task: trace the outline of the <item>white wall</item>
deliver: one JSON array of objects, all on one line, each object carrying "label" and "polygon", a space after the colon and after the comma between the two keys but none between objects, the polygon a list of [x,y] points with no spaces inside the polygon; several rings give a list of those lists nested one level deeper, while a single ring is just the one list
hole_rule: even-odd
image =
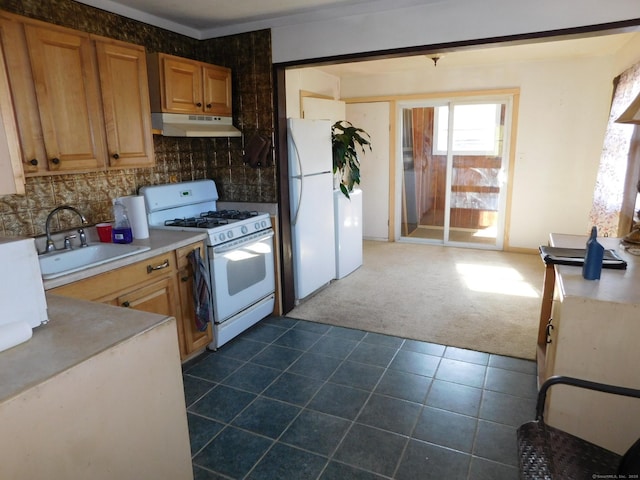
[{"label": "white wall", "polygon": [[402,72],[363,77],[346,77],[341,79],[341,93],[343,98],[442,92],[519,87],[521,92],[518,120],[518,132],[515,145],[516,159],[513,174],[513,191],[511,215],[508,221],[510,235],[508,245],[517,248],[534,248],[547,242],[549,232],[584,234],[588,229],[587,222],[611,99],[614,59],[610,57],[581,58],[465,67],[446,67],[446,56],[434,67],[431,63],[423,72]]},{"label": "white wall", "polygon": [[640,38],[636,37],[615,55],[523,62],[498,63],[465,67],[448,67],[446,55],[435,66],[426,60],[424,70],[413,72],[398,72],[379,75],[337,77],[312,69],[298,69],[287,72],[287,102],[294,102],[294,111],[299,112],[299,90],[309,90],[345,98],[519,87],[521,92],[512,187],[513,191],[511,215],[508,221],[508,246],[515,248],[534,248],[547,242],[549,232],[585,234],[589,229],[588,219],[610,106],[613,78],[640,59]]},{"label": "white wall", "polygon": [[615,61],[614,67],[617,74],[621,73],[628,68],[636,63],[640,62],[640,35],[634,35],[627,44],[626,44],[616,53],[614,61]]},{"label": "white wall", "polygon": [[286,92],[286,118],[300,118],[300,92],[311,92],[318,95],[327,96],[336,99],[340,99],[340,82],[339,78],[316,69],[304,68],[306,69],[290,69],[285,72]]},{"label": "white wall", "polygon": [[337,18],[333,16],[317,21],[301,21],[296,24],[272,28],[272,44],[273,62],[278,63],[360,52],[369,52],[389,49],[495,37],[552,30],[605,23],[640,17],[640,2],[636,0],[497,0],[451,0],[445,1],[379,0],[368,3],[366,10],[358,7],[342,8],[344,16]]},{"label": "white wall", "polygon": [[389,148],[390,108],[388,102],[377,102],[374,103],[348,104],[346,110],[346,118],[356,126],[366,131],[370,136],[372,147],[371,151],[367,150],[359,156],[361,164],[361,182],[360,187],[363,192],[363,238],[374,240],[389,240]]}]

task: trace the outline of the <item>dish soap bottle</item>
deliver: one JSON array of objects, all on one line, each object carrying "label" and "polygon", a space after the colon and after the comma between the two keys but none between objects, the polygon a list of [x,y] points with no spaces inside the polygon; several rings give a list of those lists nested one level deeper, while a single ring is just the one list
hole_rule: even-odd
[{"label": "dish soap bottle", "polygon": [[585,258],[583,266],[583,277],[588,280],[596,280],[600,279],[604,253],[604,247],[597,242],[597,228],[594,226],[591,231],[591,235],[586,244]]},{"label": "dish soap bottle", "polygon": [[112,237],[113,243],[131,243],[133,239],[132,231],[128,217],[128,214],[125,206],[121,203],[119,199],[115,199],[113,205],[113,210],[115,221],[112,233]]}]

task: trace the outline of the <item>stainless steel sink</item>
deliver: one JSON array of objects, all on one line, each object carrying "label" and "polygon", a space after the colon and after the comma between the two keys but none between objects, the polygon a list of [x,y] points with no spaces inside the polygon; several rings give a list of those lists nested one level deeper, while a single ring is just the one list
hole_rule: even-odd
[{"label": "stainless steel sink", "polygon": [[50,279],[100,265],[125,257],[149,250],[150,246],[143,246],[128,244],[99,243],[101,244],[92,244],[87,247],[68,250],[58,251],[42,255],[39,258],[41,272],[43,279]]}]

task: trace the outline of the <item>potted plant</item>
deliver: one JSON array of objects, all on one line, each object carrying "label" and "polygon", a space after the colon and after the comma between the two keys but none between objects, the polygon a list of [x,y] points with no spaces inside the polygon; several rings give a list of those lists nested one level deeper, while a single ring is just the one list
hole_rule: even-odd
[{"label": "potted plant", "polygon": [[359,150],[364,153],[367,146],[371,152],[371,146],[370,137],[368,133],[362,129],[356,127],[348,121],[339,121],[332,125],[332,139],[333,171],[334,175],[338,174],[339,187],[343,194],[348,198],[355,184],[360,184],[360,164],[358,156]]}]

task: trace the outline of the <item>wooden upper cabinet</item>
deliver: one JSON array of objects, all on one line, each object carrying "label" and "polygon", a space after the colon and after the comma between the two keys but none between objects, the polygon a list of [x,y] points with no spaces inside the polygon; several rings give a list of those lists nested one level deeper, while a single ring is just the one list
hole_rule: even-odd
[{"label": "wooden upper cabinet", "polygon": [[213,115],[231,116],[232,112],[231,85],[231,70],[225,67],[213,66],[203,66],[203,73],[204,99],[204,111]]},{"label": "wooden upper cabinet", "polygon": [[202,93],[202,79],[201,68],[197,63],[172,57],[162,58],[163,86],[165,110],[175,113],[202,113],[203,98]]},{"label": "wooden upper cabinet", "polygon": [[141,47],[105,39],[95,39],[105,124],[109,166],[126,168],[151,166],[155,164],[151,126],[151,119],[145,49]]},{"label": "wooden upper cabinet", "polygon": [[11,97],[4,56],[4,43],[0,40],[0,169],[3,173],[0,177],[0,195],[9,194],[25,194],[25,179],[22,164],[22,157],[19,142],[16,120],[15,121],[13,103]]},{"label": "wooden upper cabinet", "polygon": [[77,173],[115,168],[149,167],[155,164],[153,145],[145,49],[139,46],[89,34],[0,11],[0,39],[5,47],[6,72],[9,82],[22,153],[22,165],[25,176]]},{"label": "wooden upper cabinet", "polygon": [[226,116],[230,116],[232,112],[231,93],[231,70],[227,68],[213,65],[197,61],[160,53],[148,54],[149,80],[150,84],[151,106],[153,112],[158,112],[192,114],[206,114]]},{"label": "wooden upper cabinet", "polygon": [[74,171],[104,167],[106,158],[104,125],[102,113],[100,93],[92,43],[88,35],[59,29],[29,25],[25,25],[25,30],[46,154],[46,164],[49,171]]},{"label": "wooden upper cabinet", "polygon": [[14,17],[5,18],[3,14],[0,18],[0,31],[5,55],[6,71],[9,81],[22,153],[22,166],[25,174],[36,174],[40,171],[47,171],[47,155],[45,150],[38,105],[24,30],[23,24]]}]

